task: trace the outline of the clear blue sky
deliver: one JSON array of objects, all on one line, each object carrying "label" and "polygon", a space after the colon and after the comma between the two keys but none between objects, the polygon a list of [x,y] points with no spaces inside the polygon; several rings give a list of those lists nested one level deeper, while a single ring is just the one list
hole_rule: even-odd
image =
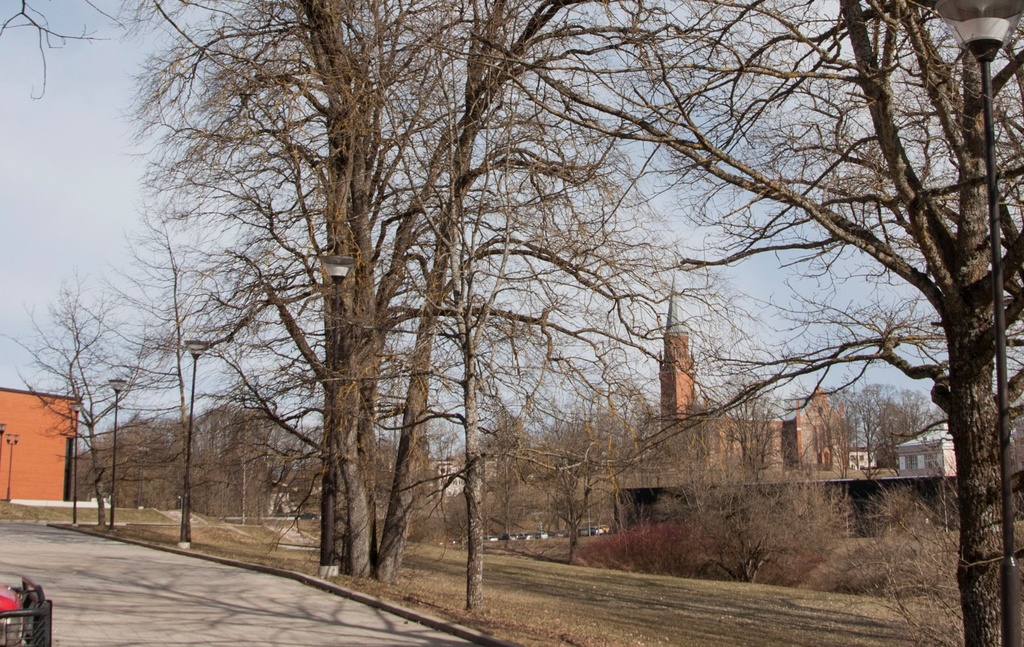
[{"label": "clear blue sky", "polygon": [[[134,153],[126,113],[131,101],[131,77],[143,55],[140,45],[124,42],[105,18],[77,0],[37,2],[54,28],[79,34],[88,29],[100,40],[66,42],[61,48],[40,50],[36,35],[28,29],[8,30],[0,36],[0,227],[3,243],[0,265],[3,286],[0,313],[0,334],[21,338],[30,331],[29,311],[42,317],[63,281],[77,273],[98,278],[112,265],[121,265],[125,232],[135,226],[139,201],[138,181],[144,165]],[[19,372],[26,373],[28,357],[7,338],[0,338],[0,387],[23,388]],[[9,17],[13,2],[0,2],[1,18]]]}]

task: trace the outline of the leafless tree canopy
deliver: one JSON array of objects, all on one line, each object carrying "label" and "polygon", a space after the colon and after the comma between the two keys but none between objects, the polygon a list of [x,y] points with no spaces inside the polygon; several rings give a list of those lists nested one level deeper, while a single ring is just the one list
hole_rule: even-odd
[{"label": "leafless tree canopy", "polygon": [[[154,211],[194,232],[192,252],[214,308],[206,310],[224,347],[220,354],[238,374],[243,403],[260,411],[324,456],[324,488],[330,487],[334,450],[345,493],[344,565],[349,573],[392,580],[401,562],[413,490],[420,480],[426,424],[436,416],[474,426],[466,395],[479,393],[522,406],[543,386],[555,384],[612,395],[632,372],[627,349],[646,353],[667,268],[678,263],[648,228],[650,208],[633,189],[635,159],[602,134],[552,113],[543,103],[562,101],[534,70],[565,58],[579,35],[579,19],[593,20],[587,3],[414,4],[236,0],[201,9],[189,3],[156,3],[157,19],[178,34],[172,46],[151,58],[138,103],[145,131],[159,137],[160,149],[149,179],[154,190]],[[395,462],[385,500],[378,500],[376,433],[380,423],[398,429]],[[316,257],[327,253],[353,256],[357,265],[343,283],[337,309]],[[715,301],[702,279],[694,292]]]},{"label": "leafless tree canopy", "polygon": [[[991,560],[998,552],[998,471],[991,378],[994,355],[979,70],[973,58],[959,51],[939,18],[923,5],[850,0],[833,3],[780,1],[738,3],[709,1],[619,5],[617,28],[587,34],[572,63],[554,62],[543,71],[549,87],[573,105],[558,114],[658,153],[658,169],[679,179],[691,224],[710,232],[694,265],[729,264],[770,253],[809,280],[798,285],[789,313],[795,317],[789,344],[770,363],[773,382],[843,365],[886,362],[912,378],[932,381],[932,399],[948,416],[958,458],[960,499],[961,596],[967,645],[996,645],[997,575]],[[1018,127],[1021,111],[1020,63],[1011,43],[994,74],[1001,135],[999,150],[1005,199],[1001,227],[1006,277],[1006,310],[1012,336],[1019,332],[1024,238],[1021,234]],[[1011,402],[1020,396],[1024,375],[1016,358],[1011,363]]]}]

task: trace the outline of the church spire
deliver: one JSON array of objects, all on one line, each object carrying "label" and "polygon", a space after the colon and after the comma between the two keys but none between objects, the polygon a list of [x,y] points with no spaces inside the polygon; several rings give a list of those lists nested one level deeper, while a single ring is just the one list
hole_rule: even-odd
[{"label": "church spire", "polygon": [[675,280],[673,276],[672,286],[669,303],[666,330],[666,334],[688,334],[689,330],[683,322],[683,318],[681,300],[681,295],[677,294]]},{"label": "church spire", "polygon": [[661,395],[661,409],[664,423],[668,425],[675,424],[690,412],[695,402],[695,383],[694,365],[689,349],[689,329],[683,322],[681,298],[676,292],[674,279],[670,297],[667,322],[664,338],[664,352],[660,369]]}]

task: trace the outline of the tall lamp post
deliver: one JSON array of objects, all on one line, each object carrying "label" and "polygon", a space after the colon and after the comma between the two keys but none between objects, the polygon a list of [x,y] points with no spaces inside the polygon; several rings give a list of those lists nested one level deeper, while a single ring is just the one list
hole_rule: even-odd
[{"label": "tall lamp post", "polygon": [[998,411],[997,430],[1000,442],[1003,556],[1000,564],[1002,627],[1002,645],[1021,647],[1020,599],[1020,570],[1015,556],[1014,527],[1015,513],[1012,496],[1009,409],[1007,381],[1006,339],[1002,257],[993,116],[993,92],[991,78],[991,63],[1017,25],[1024,10],[1024,0],[939,0],[935,9],[951,29],[959,44],[975,57],[981,67],[984,130],[989,218],[996,374],[996,396]]},{"label": "tall lamp post", "polygon": [[108,385],[115,391],[113,440],[112,451],[111,490],[110,491],[110,506],[109,529],[114,532],[115,524],[116,494],[117,441],[119,404],[120,393],[127,387],[127,381],[119,378],[109,380]]},{"label": "tall lamp post", "polygon": [[72,526],[78,526],[77,517],[77,486],[78,480],[77,475],[78,453],[78,444],[79,440],[78,429],[78,423],[79,415],[83,409],[83,403],[76,400],[70,404],[70,409],[74,413],[73,424],[73,428],[74,432],[72,450]]},{"label": "tall lamp post", "polygon": [[5,430],[6,430],[6,423],[0,423],[0,467],[2,467],[2,450]]},{"label": "tall lamp post", "polygon": [[[319,577],[337,577],[339,570],[335,553],[335,511],[337,492],[336,448],[337,442],[335,430],[337,417],[336,398],[337,382],[333,388],[328,390],[333,396],[325,416],[324,450],[321,483],[321,529]],[[341,283],[355,264],[355,259],[347,256],[327,255],[320,258],[324,272],[334,281],[333,306],[330,319],[331,334],[328,340],[328,355],[331,377],[336,379],[339,367],[340,341],[340,317]]]},{"label": "tall lamp post", "polygon": [[191,545],[190,502],[190,471],[192,448],[193,425],[196,383],[197,364],[199,357],[211,346],[208,342],[197,340],[187,340],[183,343],[193,358],[193,365],[189,414],[184,446],[184,467],[181,512],[181,523],[178,547],[182,549],[190,549]]},{"label": "tall lamp post", "polygon": [[6,497],[6,501],[11,501],[11,486],[13,462],[13,457],[14,447],[19,443],[19,435],[15,434],[7,434],[6,442],[11,448],[9,454],[9,464],[7,488]]}]

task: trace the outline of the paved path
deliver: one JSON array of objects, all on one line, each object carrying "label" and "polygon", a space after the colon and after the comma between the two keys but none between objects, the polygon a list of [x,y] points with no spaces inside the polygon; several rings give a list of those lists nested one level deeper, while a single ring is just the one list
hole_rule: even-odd
[{"label": "paved path", "polygon": [[362,604],[319,591],[294,581],[37,524],[2,522],[0,526],[0,583],[18,584],[22,574],[36,581],[54,602],[53,621],[54,646],[66,647],[136,645],[234,645],[331,646],[335,645],[384,646],[461,646],[473,644]]}]

